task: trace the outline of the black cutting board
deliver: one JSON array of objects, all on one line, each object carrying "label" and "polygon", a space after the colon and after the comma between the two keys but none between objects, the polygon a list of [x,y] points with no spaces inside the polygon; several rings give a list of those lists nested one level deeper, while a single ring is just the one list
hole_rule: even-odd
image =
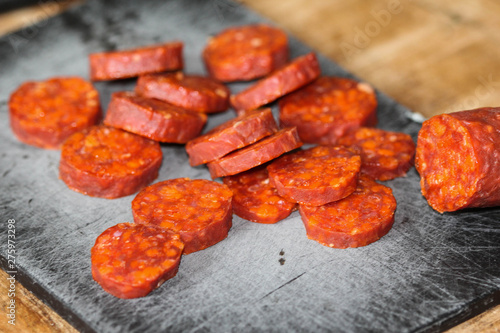
[{"label": "black cutting board", "polygon": [[0,13],[8,12],[9,11],[22,8],[22,7],[33,6],[38,4],[42,5],[46,3],[58,4],[54,1],[50,1],[30,0],[0,0]]},{"label": "black cutting board", "polygon": [[[21,144],[14,138],[9,126],[7,101],[11,92],[25,80],[38,80],[61,75],[79,75],[88,78],[87,53],[137,46],[176,39],[184,40],[186,73],[205,73],[200,56],[208,37],[229,26],[266,21],[243,6],[227,1],[128,1],[90,1],[59,16],[0,39],[0,206],[3,219],[0,264],[8,272],[7,249],[7,219],[15,219],[16,243],[16,278],[80,330],[92,332],[238,332],[261,331],[284,332],[296,331],[309,332],[435,332],[450,327],[500,302],[499,246],[500,242],[500,209],[496,208],[440,214],[432,210],[420,194],[418,175],[413,168],[406,177],[384,182],[394,190],[398,205],[393,229],[379,241],[363,248],[341,250],[328,248],[308,239],[298,213],[274,225],[261,225],[234,217],[233,226],[226,240],[206,250],[183,256],[178,275],[146,297],[132,300],[118,299],[106,293],[92,280],[90,268],[90,250],[97,236],[107,228],[120,222],[132,221],[130,205],[133,196],[110,200],[88,197],[69,190],[58,178],[59,152],[39,149]],[[416,115],[379,92],[379,127],[409,133],[415,138],[420,126]],[[163,145],[164,160],[158,181],[177,177],[210,178],[206,167],[189,167],[183,145]],[[133,89],[135,80],[96,83],[105,110],[112,91]],[[352,76],[334,63],[320,56],[321,69],[325,75]],[[310,49],[291,37],[291,56],[295,57],[307,53]],[[207,129],[233,116],[233,111],[211,116]],[[232,92],[240,91],[246,84],[230,84]]]}]

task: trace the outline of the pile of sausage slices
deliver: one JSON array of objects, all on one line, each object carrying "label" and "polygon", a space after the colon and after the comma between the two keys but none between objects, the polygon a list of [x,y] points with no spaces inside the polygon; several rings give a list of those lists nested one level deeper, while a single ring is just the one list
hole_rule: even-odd
[{"label": "pile of sausage slices", "polygon": [[[414,164],[416,147],[410,135],[377,129],[377,99],[371,85],[346,78],[323,76],[314,52],[290,60],[287,35],[279,29],[265,24],[255,24],[224,29],[208,41],[201,55],[209,76],[192,75],[183,72],[183,42],[176,41],[133,49],[89,54],[90,81],[113,80],[138,77],[134,91],[113,92],[103,122],[98,93],[90,82],[78,77],[57,77],[39,82],[25,82],[13,93],[9,102],[11,127],[17,138],[27,144],[48,149],[61,149],[60,177],[69,188],[86,195],[111,199],[138,193],[132,201],[133,223],[120,223],[104,231],[97,239],[91,251],[92,275],[104,290],[119,298],[132,298],[145,296],[177,273],[182,255],[202,250],[225,239],[231,227],[233,213],[249,221],[268,224],[280,221],[298,209],[308,237],[328,247],[341,248],[365,246],[386,235],[393,225],[396,202],[391,189],[379,182],[404,176]],[[440,186],[435,171],[450,160],[431,153],[433,141],[452,141],[450,131],[460,132],[460,126],[445,118],[426,124],[425,147],[418,157],[423,193],[439,197],[433,187]],[[171,179],[151,184],[156,179],[163,160],[160,142],[184,144],[191,166],[206,165],[213,180],[220,177],[222,181],[183,178]],[[235,117],[201,135],[210,114],[227,111],[231,106],[235,112]],[[247,89],[232,95],[225,82],[253,81]],[[279,122],[275,119],[268,104],[276,101],[279,106]],[[439,212],[451,210],[440,206],[441,198],[428,201]],[[465,190],[455,190],[455,195],[466,201],[473,196]],[[497,133],[500,121],[497,110],[481,110],[494,114]],[[462,161],[461,168],[469,170],[474,161]],[[493,203],[498,204],[500,197],[498,193]],[[303,143],[312,146],[304,150]],[[447,199],[454,195],[450,190]]]}]

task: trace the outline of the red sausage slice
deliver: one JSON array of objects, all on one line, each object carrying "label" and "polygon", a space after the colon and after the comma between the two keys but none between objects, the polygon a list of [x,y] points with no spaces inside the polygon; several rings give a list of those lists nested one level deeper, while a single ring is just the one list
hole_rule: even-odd
[{"label": "red sausage slice", "polygon": [[185,75],[180,71],[175,73],[153,74],[139,76],[135,90],[136,93],[146,97],[159,99],[169,103],[189,110],[206,113],[212,113],[224,111],[229,107],[229,89],[223,84],[211,78],[194,75]]},{"label": "red sausage slice", "polygon": [[41,148],[54,149],[59,149],[62,144],[70,135],[98,123],[101,116],[101,112],[98,93],[90,83],[78,77],[56,77],[44,81],[23,83],[11,96],[9,102],[10,124],[15,135],[21,142]]},{"label": "red sausage slice", "polygon": [[390,188],[377,183],[367,175],[360,175],[357,188],[354,193],[344,199],[321,206],[300,205],[299,209],[306,231],[308,238],[316,241],[323,245],[334,248],[362,247],[378,240],[389,232],[392,227],[397,203]]},{"label": "red sausage slice", "polygon": [[280,112],[279,117],[281,126],[296,126],[300,137],[303,142],[330,145],[336,144],[337,140],[348,132],[363,126],[375,126],[377,122],[376,110],[377,104],[376,96],[372,87],[365,83],[360,83],[351,79],[332,77],[321,77],[309,85],[283,98],[279,103]]},{"label": "red sausage slice", "polygon": [[297,58],[287,65],[275,71],[268,76],[260,80],[250,87],[237,94],[230,97],[231,104],[236,109],[239,115],[245,111],[255,109],[274,101],[279,98],[311,82],[320,75],[320,68],[315,53],[311,53]]},{"label": "red sausage slice", "polygon": [[275,188],[271,186],[265,166],[260,166],[239,174],[223,178],[223,183],[227,185],[233,192],[233,210],[236,215],[249,221],[266,224],[272,224],[282,220],[287,217],[297,208],[297,204],[289,201],[279,196]]},{"label": "red sausage slice", "polygon": [[302,143],[299,139],[295,128],[287,128],[279,131],[273,135],[265,138],[253,144],[231,153],[217,160],[210,162],[207,164],[211,177],[214,178],[234,175],[239,173],[245,171],[269,161],[287,152],[302,146]]},{"label": "red sausage slice", "polygon": [[279,29],[263,24],[256,24],[229,28],[224,30],[209,40],[208,44],[203,51],[203,59],[207,69],[211,76],[223,82],[252,80],[266,75],[287,63],[289,57],[288,42],[286,34]]},{"label": "red sausage slice", "polygon": [[498,180],[500,173],[500,108],[481,108],[435,116],[424,122],[418,136],[415,165],[421,177],[421,187],[422,193],[432,208],[441,213],[455,211],[466,208],[500,206],[500,184]]},{"label": "red sausage slice", "polygon": [[180,241],[180,236],[169,230],[153,226],[128,223],[121,223],[105,230],[97,239],[91,250],[91,261],[92,275],[95,281],[99,283],[104,290],[117,297],[125,299],[136,298],[145,296],[158,287],[167,280],[174,277],[177,273],[184,244]]},{"label": "red sausage slice", "polygon": [[213,161],[224,156],[229,153],[245,146],[247,146],[278,131],[278,127],[270,109],[266,109],[251,111],[244,115],[232,119],[214,128],[205,134],[190,141],[186,144],[186,150],[189,156],[190,165],[194,166]]},{"label": "red sausage slice", "polygon": [[207,248],[225,239],[232,224],[232,192],[227,186],[213,181],[201,179],[178,178],[164,181],[154,184],[142,190],[132,201],[132,209],[135,223],[152,224],[157,225],[180,234],[185,245],[184,255]]},{"label": "red sausage slice", "polygon": [[415,144],[410,136],[404,133],[385,131],[380,129],[363,127],[358,129],[339,139],[338,144],[352,148],[360,154],[362,162],[361,171],[375,179],[383,181],[405,176],[407,172],[414,164]]},{"label": "red sausage slice", "polygon": [[97,53],[93,53],[89,55],[90,71],[90,77],[92,81],[108,80],[112,80],[136,77],[142,74],[155,73],[182,69],[183,65],[182,51],[183,49],[183,43],[178,41],[174,41],[165,44],[148,46],[131,49]]},{"label": "red sausage slice", "polygon": [[361,157],[352,151],[342,147],[336,147],[319,146],[309,149],[296,152],[292,154],[286,155],[273,162],[267,167],[272,186],[275,186],[280,195],[289,200],[302,204],[318,206],[334,201],[339,200],[351,194],[356,188],[357,181],[361,165]]},{"label": "red sausage slice", "polygon": [[116,92],[112,94],[104,122],[107,125],[123,129],[130,132],[149,138],[156,141],[174,143],[184,143],[198,136],[202,130],[207,120],[207,116],[197,112],[183,109],[159,100],[139,96],[131,92]]},{"label": "red sausage slice", "polygon": [[95,126],[84,131],[73,134],[63,145],[59,169],[59,176],[70,189],[90,196],[101,197],[110,199],[129,195],[136,192],[143,187],[147,185],[157,177],[162,161],[162,153],[159,143],[119,129],[102,126]]}]

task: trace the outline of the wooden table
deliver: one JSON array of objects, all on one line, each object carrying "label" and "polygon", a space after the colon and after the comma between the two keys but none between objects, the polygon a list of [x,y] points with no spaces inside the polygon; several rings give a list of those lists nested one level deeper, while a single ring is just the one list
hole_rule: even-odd
[{"label": "wooden table", "polygon": [[[500,33],[500,3],[495,0],[380,0],[373,1],[355,0],[294,0],[280,1],[258,0],[242,0],[243,3],[286,29],[306,44],[322,53],[362,79],[369,82],[404,105],[426,117],[442,113],[485,106],[500,106]],[[9,325],[4,317],[0,322],[0,332],[77,332],[74,328],[18,283],[16,289],[16,326]],[[47,18],[81,1],[58,2],[48,1],[35,6],[11,12],[0,14],[0,36]],[[500,332],[500,305],[450,330],[449,333],[481,332]],[[8,290],[7,274],[0,270],[0,288],[4,291]],[[8,297],[6,292],[1,292],[0,297],[2,304],[6,304]]]}]

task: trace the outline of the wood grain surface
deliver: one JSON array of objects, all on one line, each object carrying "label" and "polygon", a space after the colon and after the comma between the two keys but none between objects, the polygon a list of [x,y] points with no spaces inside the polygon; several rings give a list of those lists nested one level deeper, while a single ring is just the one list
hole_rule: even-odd
[{"label": "wood grain surface", "polygon": [[[320,52],[413,110],[427,117],[437,114],[476,107],[500,105],[500,37],[498,33],[500,26],[500,3],[494,0],[444,0],[437,2],[429,0],[379,0],[375,1],[353,0],[349,1],[333,0],[289,0],[285,1],[245,0],[241,2],[289,31],[303,42]],[[77,332],[70,325],[17,282],[15,292],[16,310],[16,327],[8,324],[6,312],[0,322],[0,332]],[[32,24],[56,14],[78,1],[62,2],[53,1],[0,15],[0,36]],[[500,305],[448,331],[450,333],[487,332],[500,332]],[[4,312],[9,301],[8,292],[10,286],[7,273],[0,271],[0,299]]]},{"label": "wood grain surface", "polygon": [[493,0],[444,0],[440,1],[424,0],[379,0],[375,1],[355,0],[348,1],[298,0],[277,1],[255,0],[245,0],[245,4],[288,30],[306,44],[319,51],[351,72],[366,80],[407,107],[428,117],[441,113],[486,106],[500,106],[500,41],[498,16],[500,12],[500,2]]}]

